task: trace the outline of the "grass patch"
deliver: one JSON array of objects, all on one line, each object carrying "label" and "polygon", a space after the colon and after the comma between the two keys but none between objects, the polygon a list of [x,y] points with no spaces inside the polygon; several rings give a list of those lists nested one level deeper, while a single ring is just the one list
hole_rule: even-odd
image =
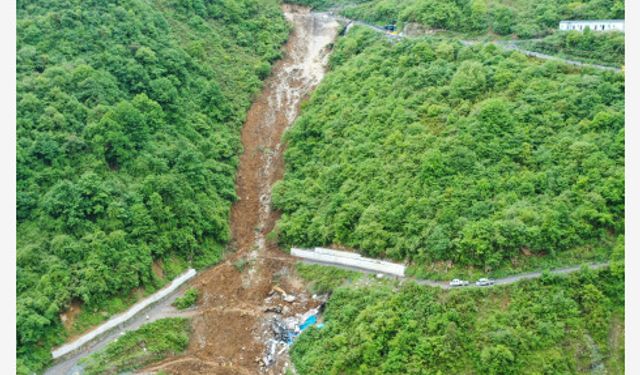
[{"label": "grass patch", "polygon": [[198,288],[192,287],[185,292],[183,296],[176,298],[172,305],[181,310],[188,308],[194,305],[198,299],[199,293]]},{"label": "grass patch", "polygon": [[169,280],[173,279],[184,272],[189,268],[189,263],[184,259],[173,256],[164,259],[163,268],[165,279],[169,279]]},{"label": "grass patch", "polygon": [[625,358],[625,335],[624,310],[620,309],[614,313],[610,325],[610,330],[608,340],[608,345],[610,349],[609,353],[609,357],[605,363],[610,374],[624,374]]},{"label": "grass patch", "polygon": [[132,293],[128,295],[116,297],[101,301],[95,305],[91,306],[83,306],[74,321],[67,333],[71,337],[79,335],[109,319],[113,316],[123,312],[129,308],[141,299],[158,290],[161,287],[154,287],[147,285],[142,296],[138,293]]},{"label": "grass patch", "polygon": [[518,44],[522,47],[531,50],[553,55],[563,58],[567,58],[584,62],[618,67],[624,65],[625,51],[625,42],[624,33],[618,32],[607,32],[603,33],[570,31],[566,32],[559,31],[542,39],[523,41]]},{"label": "grass patch", "polygon": [[149,323],[136,330],[127,333],[101,351],[92,355],[81,362],[85,367],[83,372],[88,375],[99,374],[114,374],[137,369],[154,362],[184,351],[188,346],[190,331],[190,324],[188,319],[182,318],[168,318]]},{"label": "grass patch", "polygon": [[358,272],[346,270],[338,268],[311,264],[297,263],[296,268],[297,272],[303,279],[309,283],[308,286],[309,290],[313,293],[326,293],[332,291],[346,282],[353,282],[361,278],[363,274]]}]

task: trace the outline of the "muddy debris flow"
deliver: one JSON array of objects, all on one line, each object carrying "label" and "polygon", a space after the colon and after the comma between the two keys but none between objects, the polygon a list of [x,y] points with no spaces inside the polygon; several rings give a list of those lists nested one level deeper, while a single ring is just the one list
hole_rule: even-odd
[{"label": "muddy debris flow", "polygon": [[182,355],[173,357],[147,367],[140,373],[153,373],[161,370],[173,374],[283,374],[290,365],[287,340],[298,331],[300,325],[323,304],[324,298],[308,295],[302,281],[295,275],[295,261],[265,237],[273,228],[279,214],[271,209],[271,188],[283,175],[283,146],[280,141],[283,134],[296,118],[301,101],[308,96],[324,76],[331,46],[339,30],[339,23],[328,14],[310,12],[307,8],[284,5],[283,10],[293,29],[286,45],[284,58],[274,66],[261,94],[250,108],[241,135],[244,151],[241,156],[235,189],[239,199],[233,206],[231,213],[232,245],[236,250],[226,261],[200,274],[193,283],[202,291],[199,305],[192,318],[193,331],[188,350]]}]

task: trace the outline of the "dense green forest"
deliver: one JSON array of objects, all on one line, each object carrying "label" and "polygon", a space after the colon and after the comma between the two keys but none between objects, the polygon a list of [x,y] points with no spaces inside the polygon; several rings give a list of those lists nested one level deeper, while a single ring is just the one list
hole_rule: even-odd
[{"label": "dense green forest", "polygon": [[294,2],[313,6],[322,9],[333,7],[340,9],[340,13],[350,18],[383,24],[394,22],[415,22],[432,29],[442,29],[466,33],[483,33],[489,31],[501,35],[514,34],[523,38],[545,35],[557,29],[559,21],[565,19],[595,19],[624,18],[624,0],[543,0],[539,1],[523,0],[351,0],[287,0]]},{"label": "dense green forest", "polygon": [[335,290],[326,305],[323,329],[310,328],[297,339],[291,351],[292,358],[299,373],[307,375],[346,374],[549,374],[605,373],[624,374],[624,276],[621,269],[594,272],[585,270],[567,277],[547,276],[535,281],[528,281],[508,286],[485,289],[464,289],[448,291],[411,284],[361,287],[343,287]]},{"label": "dense green forest", "polygon": [[37,371],[50,360],[49,349],[65,337],[59,315],[73,301],[79,301],[87,310],[114,296],[125,295],[135,288],[160,286],[161,282],[152,271],[152,261],[175,258],[199,267],[213,263],[220,257],[223,244],[229,239],[228,212],[234,197],[234,177],[240,149],[239,130],[254,94],[258,92],[289,31],[277,0],[134,0],[123,2],[64,0],[36,1],[20,0],[17,4],[17,335],[18,372],[23,373]]},{"label": "dense green forest", "polygon": [[83,360],[83,374],[90,375],[120,374],[143,367],[148,364],[158,361],[186,350],[188,345],[191,326],[189,320],[184,318],[166,318],[149,323],[134,331],[130,331],[105,347],[105,348]]},{"label": "dense green forest", "polygon": [[312,246],[339,244],[361,251],[365,255],[408,261],[420,267],[442,261],[491,271],[520,257],[555,256],[568,251],[580,257],[604,249],[606,254],[624,230],[624,75],[579,68],[553,61],[532,60],[519,53],[502,51],[492,44],[464,46],[456,42],[427,38],[393,43],[369,29],[356,27],[337,43],[330,61],[332,69],[303,108],[301,115],[286,136],[287,143],[285,178],[273,187],[273,204],[283,212],[276,230],[281,245]]},{"label": "dense green forest", "polygon": [[562,32],[557,32],[542,39],[521,42],[519,45],[526,49],[544,53],[598,64],[618,66],[624,65],[625,59],[625,42],[624,33],[618,32],[608,32],[602,33],[586,30],[583,32],[574,31]]}]

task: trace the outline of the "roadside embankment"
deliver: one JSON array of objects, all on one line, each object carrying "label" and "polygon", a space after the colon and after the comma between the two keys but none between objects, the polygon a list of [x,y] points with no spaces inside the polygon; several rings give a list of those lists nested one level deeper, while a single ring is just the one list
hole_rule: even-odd
[{"label": "roadside embankment", "polygon": [[[172,281],[169,285],[137,303],[126,311],[115,316],[106,322],[71,342],[54,349],[51,353],[56,365],[47,370],[46,374],[64,374],[68,370],[74,367],[78,359],[85,355],[85,351],[95,351],[102,347],[112,339],[115,334],[117,338],[117,329],[125,330],[134,329],[152,318],[144,319],[143,314],[153,315],[153,321],[166,315],[166,305],[170,305],[172,298],[177,297],[180,287],[196,275],[195,269],[190,269]],[[162,314],[153,314],[149,309],[158,310]]]}]

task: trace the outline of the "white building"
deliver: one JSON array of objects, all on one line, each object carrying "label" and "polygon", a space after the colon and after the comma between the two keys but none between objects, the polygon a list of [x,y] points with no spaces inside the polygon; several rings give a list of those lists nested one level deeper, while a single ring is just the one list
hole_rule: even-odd
[{"label": "white building", "polygon": [[593,31],[601,32],[604,31],[617,31],[624,32],[624,20],[575,20],[571,21],[569,20],[560,21],[559,29],[563,31],[568,31],[572,30],[583,31],[588,27]]}]

